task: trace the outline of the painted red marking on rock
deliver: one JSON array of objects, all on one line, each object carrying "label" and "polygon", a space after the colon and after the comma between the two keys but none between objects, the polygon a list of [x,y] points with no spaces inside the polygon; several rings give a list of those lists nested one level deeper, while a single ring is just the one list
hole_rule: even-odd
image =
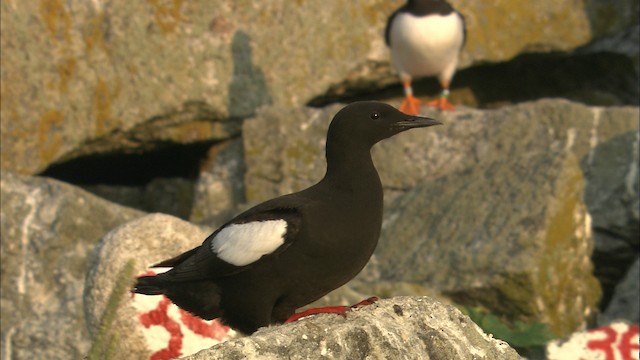
[{"label": "painted red marking on rock", "polygon": [[589,332],[592,333],[602,332],[607,336],[603,339],[591,340],[587,343],[587,347],[589,350],[600,351],[604,352],[606,360],[615,360],[613,351],[617,336],[615,330],[609,327],[605,327],[601,328],[595,329]]},{"label": "painted red marking on rock", "polygon": [[607,336],[603,339],[591,340],[587,342],[587,348],[596,351],[602,351],[605,356],[605,360],[616,360],[615,354],[618,353],[622,360],[633,360],[639,358],[634,356],[638,354],[639,347],[633,340],[637,339],[639,330],[638,325],[632,325],[623,333],[618,333],[613,327],[603,327],[592,330],[588,333],[595,333],[602,332]]},{"label": "painted red marking on rock", "polygon": [[183,334],[178,323],[169,317],[167,312],[170,301],[168,298],[164,297],[163,298],[155,309],[144,314],[139,314],[139,321],[146,329],[153,325],[163,326],[170,333],[170,339],[167,347],[152,354],[150,358],[152,360],[165,360],[172,359],[181,355],[182,343]]},{"label": "painted red marking on rock", "polygon": [[[638,344],[633,342],[633,340],[638,340],[639,329],[639,325],[632,325],[622,336],[619,346],[619,349],[622,356],[623,360],[627,360],[634,359],[633,355],[635,354],[637,355],[640,348]],[[634,358],[637,359],[637,357]]]}]

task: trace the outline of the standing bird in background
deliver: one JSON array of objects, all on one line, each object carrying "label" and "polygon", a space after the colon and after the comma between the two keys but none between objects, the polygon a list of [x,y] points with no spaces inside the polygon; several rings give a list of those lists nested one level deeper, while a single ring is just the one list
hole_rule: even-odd
[{"label": "standing bird in background", "polygon": [[173,258],[158,263],[153,267],[172,267],[170,271],[154,276],[138,277],[133,292],[150,295],[165,295],[179,307],[205,319],[221,318],[222,322],[244,333],[251,334],[260,327],[319,312],[343,313],[349,309],[345,307],[320,308],[294,315],[295,310],[316,300],[350,280],[365,266],[377,245],[382,223],[383,193],[381,182],[372,160],[370,151],[373,145],[380,141],[410,129],[442,124],[433,119],[408,115],[386,104],[377,102],[357,102],[346,106],[336,114],[329,127],[326,144],[327,169],[323,179],[307,189],[264,202],[240,214],[214,232],[199,246]]},{"label": "standing bird in background", "polygon": [[406,4],[394,12],[388,19],[385,31],[385,43],[390,47],[392,63],[396,69],[403,84],[405,98],[400,108],[403,112],[412,115],[417,115],[420,107],[420,102],[413,94],[411,84],[412,78],[426,76],[437,76],[443,90],[437,100],[427,103],[428,106],[436,107],[442,110],[454,110],[453,106],[448,100],[449,86],[456,69],[459,53],[464,43],[465,37],[465,25],[463,16],[444,0],[409,0]]}]

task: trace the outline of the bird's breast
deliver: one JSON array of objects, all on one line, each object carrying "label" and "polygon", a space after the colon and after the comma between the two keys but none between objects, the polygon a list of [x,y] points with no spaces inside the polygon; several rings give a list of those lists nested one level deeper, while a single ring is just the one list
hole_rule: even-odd
[{"label": "bird's breast", "polygon": [[436,75],[449,64],[456,59],[463,42],[463,21],[457,13],[453,12],[447,15],[431,15],[419,17],[406,13],[399,13],[394,20],[390,30],[390,37],[392,60],[398,70],[413,76],[423,76]]}]

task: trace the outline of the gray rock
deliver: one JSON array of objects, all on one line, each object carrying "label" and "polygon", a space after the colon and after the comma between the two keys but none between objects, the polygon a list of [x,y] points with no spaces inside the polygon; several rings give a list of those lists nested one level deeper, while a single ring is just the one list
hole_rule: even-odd
[{"label": "gray rock", "polygon": [[81,185],[82,188],[96,195],[118,204],[148,212],[159,212],[179,217],[185,219],[189,217],[194,203],[195,191],[194,181],[189,179],[173,177],[174,178],[155,178],[145,185],[130,186],[122,185],[95,184],[91,185]]},{"label": "gray rock", "polygon": [[[215,321],[205,322],[182,312],[163,296],[130,295],[129,291],[134,282],[134,276],[145,273],[150,265],[175,256],[200,244],[211,232],[210,228],[200,227],[168,215],[152,214],[127,223],[111,231],[100,241],[90,261],[90,267],[85,284],[84,301],[87,324],[94,344],[92,351],[98,354],[109,352],[114,358],[141,359],[158,352],[167,352],[175,356],[190,354],[213,345],[235,334]],[[208,336],[194,330],[194,323],[201,328],[208,329]],[[156,314],[149,324],[145,325],[142,317]]]},{"label": "gray rock", "polygon": [[405,281],[419,283],[439,290],[461,304],[484,307],[499,315],[528,322],[548,323],[556,334],[565,335],[586,325],[586,320],[595,315],[600,292],[590,259],[593,244],[587,210],[583,200],[584,179],[574,155],[561,150],[538,154],[507,151],[493,156],[478,165],[423,184],[401,196],[387,208],[387,216],[376,253],[382,279],[389,281]]},{"label": "gray rock", "polygon": [[286,325],[263,328],[251,336],[225,342],[185,358],[185,360],[240,359],[316,359],[320,358],[339,359],[520,359],[519,355],[509,345],[486,334],[466,316],[452,306],[441,304],[427,297],[394,297],[348,312],[345,317],[332,314],[321,314]]},{"label": "gray rock", "polygon": [[82,294],[87,267],[87,256],[102,236],[117,225],[143,215],[141,212],[113,204],[72,186],[54,180],[32,177],[22,177],[3,171],[0,182],[0,189],[2,201],[0,219],[2,237],[1,248],[1,343],[2,359],[56,359],[83,358],[87,353],[91,342],[86,331],[82,302]]},{"label": "gray rock", "polygon": [[636,258],[635,262],[628,270],[623,279],[616,285],[612,298],[605,311],[598,317],[598,322],[600,326],[607,325],[616,321],[625,320],[632,324],[640,324],[640,285],[638,280],[640,277],[640,258]]},{"label": "gray rock", "polygon": [[228,142],[214,146],[209,153],[209,158],[207,164],[205,164],[195,185],[192,206],[189,220],[198,223],[217,224],[229,219],[234,213],[239,205],[245,203],[244,179],[245,169],[243,144],[241,139],[235,139]]},{"label": "gray rock", "polygon": [[616,136],[605,142],[599,143],[590,154],[582,159],[581,166],[589,180],[585,188],[585,201],[592,217],[595,242],[593,258],[596,265],[595,273],[602,283],[604,292],[601,308],[605,309],[612,297],[615,286],[624,277],[632,263],[637,259],[640,242],[640,217],[638,171],[638,132],[628,132]]},{"label": "gray rock", "polygon": [[[405,191],[425,182],[476,165],[488,157],[516,151],[525,156],[565,148],[573,152],[578,160],[594,155],[600,145],[616,136],[637,131],[638,109],[633,107],[616,107],[606,108],[590,107],[562,100],[542,100],[496,110],[481,111],[462,107],[453,113],[439,113],[423,107],[423,114],[444,121],[444,126],[404,133],[382,142],[374,147],[372,153],[384,187],[387,200],[391,200],[395,191]],[[247,170],[245,177],[247,201],[252,204],[275,196],[302,189],[318,181],[325,172],[324,145],[327,128],[333,116],[343,106],[338,104],[319,109],[294,109],[276,106],[263,109],[258,116],[243,122],[243,137]]]}]

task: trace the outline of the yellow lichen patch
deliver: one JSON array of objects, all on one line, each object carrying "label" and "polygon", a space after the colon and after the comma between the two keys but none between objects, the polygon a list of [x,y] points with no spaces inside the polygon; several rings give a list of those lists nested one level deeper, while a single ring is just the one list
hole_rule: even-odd
[{"label": "yellow lichen patch", "polygon": [[40,117],[38,127],[38,145],[40,158],[40,162],[46,164],[51,162],[59,152],[62,140],[60,134],[56,133],[54,127],[57,125],[62,125],[64,121],[64,115],[59,110],[49,110]]},{"label": "yellow lichen patch", "polygon": [[105,16],[104,12],[90,18],[86,23],[83,35],[83,39],[87,53],[91,52],[95,47],[102,49],[106,53],[108,53],[108,47],[104,39],[104,34],[102,29],[102,25],[104,21]]},{"label": "yellow lichen patch", "polygon": [[57,65],[58,74],[60,78],[60,82],[58,88],[60,92],[64,92],[67,90],[69,81],[72,77],[75,71],[76,67],[76,59],[71,57],[64,60]]},{"label": "yellow lichen patch", "polygon": [[[491,3],[479,2],[474,3],[474,8],[462,8],[458,9],[465,15],[467,22],[467,36],[465,48],[472,53],[476,52],[485,53],[485,59],[508,59],[523,51],[562,50],[585,44],[591,37],[591,28],[582,2],[557,2],[550,6],[546,3],[531,3],[497,0]],[[528,26],[521,26],[524,22]],[[477,16],[482,13],[482,17]]]},{"label": "yellow lichen patch", "polygon": [[71,18],[64,6],[62,0],[40,0],[39,8],[40,16],[50,33],[53,39],[57,39],[60,35],[64,41],[68,41],[70,37]]},{"label": "yellow lichen patch", "polygon": [[176,28],[184,19],[181,13],[181,8],[184,0],[147,0],[148,3],[154,7],[154,18],[156,23],[164,34],[168,34],[174,32]]},{"label": "yellow lichen patch", "polygon": [[95,120],[95,135],[100,136],[104,134],[115,126],[115,119],[112,118],[112,102],[117,96],[119,92],[119,88],[118,84],[112,89],[110,89],[106,82],[99,77],[95,90],[93,98],[93,108]]},{"label": "yellow lichen patch", "polygon": [[176,140],[187,143],[208,140],[212,134],[212,126],[211,122],[207,121],[197,121],[189,123],[182,124],[174,129],[174,133]]},{"label": "yellow lichen patch", "polygon": [[[584,180],[582,173],[574,156],[569,155],[564,165],[566,174],[564,182],[557,189],[556,205],[549,217],[546,235],[543,261],[539,264],[538,283],[542,296],[541,300],[542,310],[548,317],[547,321],[556,335],[563,336],[571,333],[584,325],[584,315],[590,312],[594,307],[599,297],[599,289],[589,267],[585,266],[584,259],[590,256],[588,233],[581,230],[586,226],[587,211],[582,199]],[[580,287],[575,284],[585,284]]]}]

